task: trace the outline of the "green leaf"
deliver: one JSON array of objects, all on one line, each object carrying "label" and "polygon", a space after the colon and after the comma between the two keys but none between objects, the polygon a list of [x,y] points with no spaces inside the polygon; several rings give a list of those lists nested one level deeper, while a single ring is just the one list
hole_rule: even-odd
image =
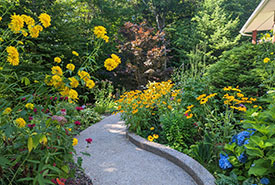
[{"label": "green leaf", "polygon": [[29,137],[28,140],[28,148],[29,152],[31,152],[33,148],[33,141],[32,137]]},{"label": "green leaf", "polygon": [[263,157],[264,156],[264,152],[258,148],[253,148],[255,149],[248,149],[246,150],[248,155],[256,157]]},{"label": "green leaf", "polygon": [[62,166],[61,168],[64,172],[68,174],[69,172],[69,167],[66,165]]},{"label": "green leaf", "polygon": [[4,166],[9,165],[11,164],[9,160],[7,158],[0,156],[0,166],[6,167]]},{"label": "green leaf", "polygon": [[31,181],[35,178],[27,177],[26,178],[22,178],[18,180],[16,181],[18,182],[27,181]]},{"label": "green leaf", "polygon": [[32,160],[28,159],[27,161],[32,163],[39,164],[40,164],[40,161],[36,160]]},{"label": "green leaf", "polygon": [[254,161],[254,166],[251,167],[248,172],[249,175],[262,176],[264,176],[268,171],[269,162],[263,159],[259,159],[259,160]]}]

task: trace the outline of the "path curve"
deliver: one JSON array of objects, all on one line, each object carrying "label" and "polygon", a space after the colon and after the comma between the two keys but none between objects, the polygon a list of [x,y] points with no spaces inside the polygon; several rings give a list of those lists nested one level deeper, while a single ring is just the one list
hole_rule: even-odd
[{"label": "path curve", "polygon": [[[81,156],[83,159],[83,163],[82,167],[84,168],[87,175],[91,177],[94,185],[197,185],[192,178],[184,171],[182,169],[171,162],[163,158],[139,148],[127,140],[125,136],[126,131],[126,127],[120,119],[120,115],[112,115],[93,125],[85,130],[77,137],[79,142],[75,147],[77,152],[77,156]],[[91,143],[87,149],[86,138],[92,138],[93,140],[92,145]],[[91,156],[82,155],[81,152],[88,152]]]}]

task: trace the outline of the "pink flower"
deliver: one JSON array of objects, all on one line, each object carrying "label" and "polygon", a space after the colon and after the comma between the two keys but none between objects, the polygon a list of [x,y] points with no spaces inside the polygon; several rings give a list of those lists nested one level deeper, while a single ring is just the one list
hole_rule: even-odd
[{"label": "pink flower", "polygon": [[80,121],[75,121],[74,124],[77,125],[81,125]]},{"label": "pink flower", "polygon": [[187,118],[188,114],[188,113],[186,113],[185,115]]},{"label": "pink flower", "polygon": [[85,109],[82,107],[76,107],[75,109],[79,111]]},{"label": "pink flower", "polygon": [[34,113],[37,113],[37,108],[34,108],[33,112],[34,110]]},{"label": "pink flower", "polygon": [[28,124],[27,126],[32,129],[34,126],[35,128],[35,124]]},{"label": "pink flower", "polygon": [[53,163],[54,168],[56,165],[56,163]]},{"label": "pink flower", "polygon": [[68,97],[65,97],[65,100],[68,100]]},{"label": "pink flower", "polygon": [[52,115],[52,120],[55,120],[61,123],[67,123],[67,119],[65,117],[61,116],[54,115],[53,117]]},{"label": "pink flower", "polygon": [[50,97],[50,100],[54,99],[52,98],[54,97]]},{"label": "pink flower", "polygon": [[33,120],[33,117],[31,115],[29,118],[29,121]]},{"label": "pink flower", "polygon": [[60,100],[63,100],[64,98],[65,97],[60,97]]},{"label": "pink flower", "polygon": [[23,96],[22,101],[25,101],[27,99],[24,97]]},{"label": "pink flower", "polygon": [[54,100],[57,100],[57,97],[55,97]]},{"label": "pink flower", "polygon": [[92,138],[89,138],[85,139],[86,142],[90,144],[92,142]]}]

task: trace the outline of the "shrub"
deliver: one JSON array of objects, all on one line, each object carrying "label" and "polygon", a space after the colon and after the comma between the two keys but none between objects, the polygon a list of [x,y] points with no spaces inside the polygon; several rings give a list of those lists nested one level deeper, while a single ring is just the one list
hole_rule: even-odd
[{"label": "shrub", "polygon": [[256,45],[252,45],[251,43],[247,43],[228,51],[223,53],[223,55],[220,60],[216,63],[211,65],[207,71],[206,76],[209,77],[210,83],[212,85],[217,89],[220,89],[227,86],[238,86],[248,95],[256,95],[261,96],[266,90],[266,86],[262,85],[265,80],[268,76],[264,70],[264,65],[263,60],[266,56],[266,53],[271,53],[275,49],[273,44],[267,43],[260,44]]}]

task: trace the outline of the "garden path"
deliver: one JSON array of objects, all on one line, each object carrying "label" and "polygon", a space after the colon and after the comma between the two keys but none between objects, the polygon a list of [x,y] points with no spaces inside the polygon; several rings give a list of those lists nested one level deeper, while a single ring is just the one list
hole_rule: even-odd
[{"label": "garden path", "polygon": [[[83,158],[83,167],[86,173],[92,180],[94,185],[196,185],[192,178],[184,171],[179,167],[167,160],[154,154],[141,149],[137,147],[126,139],[125,133],[126,127],[120,119],[120,115],[112,115],[93,125],[80,133],[81,134],[77,137],[79,143],[75,147],[77,154]],[[93,140],[91,144],[86,144],[88,143],[84,140],[91,137]],[[81,152],[88,152],[91,156],[82,155]]]}]

